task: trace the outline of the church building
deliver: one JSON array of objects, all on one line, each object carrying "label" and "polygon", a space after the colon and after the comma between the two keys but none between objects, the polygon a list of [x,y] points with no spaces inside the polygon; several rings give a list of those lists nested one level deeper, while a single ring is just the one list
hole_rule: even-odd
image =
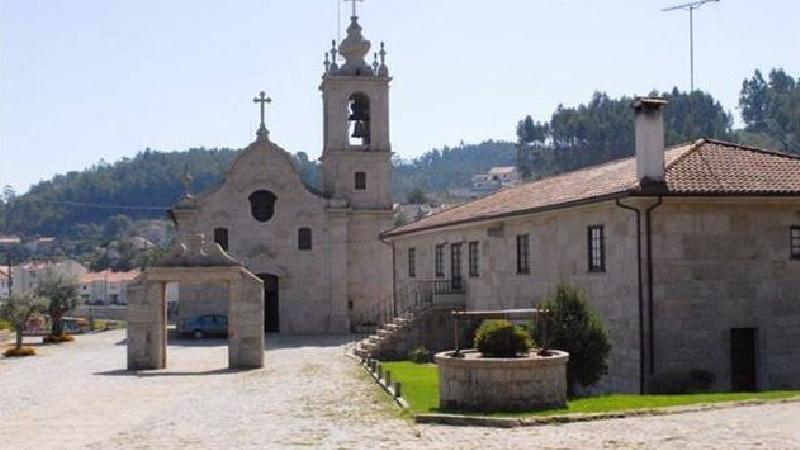
[{"label": "church building", "polygon": [[[271,101],[263,92],[255,101],[261,105],[261,124],[255,141],[236,157],[220,185],[195,197],[189,193],[169,212],[177,226],[180,240],[198,232],[212,238],[229,254],[265,282],[265,331],[295,334],[346,333],[358,325],[375,322],[391,308],[392,290],[392,249],[380,240],[380,233],[392,226],[392,179],[389,119],[389,89],[391,80],[382,43],[373,63],[365,61],[372,45],[362,35],[357,16],[353,15],[345,38],[337,48],[335,40],[326,61],[321,87],[324,117],[321,190],[305,185],[289,154],[270,139],[264,120],[264,106]],[[225,313],[228,299],[222,286],[187,287],[181,289],[178,317]]]}]

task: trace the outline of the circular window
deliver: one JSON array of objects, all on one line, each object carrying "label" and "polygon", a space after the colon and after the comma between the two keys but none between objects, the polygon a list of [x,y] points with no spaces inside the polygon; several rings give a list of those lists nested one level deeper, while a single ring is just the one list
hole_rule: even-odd
[{"label": "circular window", "polygon": [[267,222],[273,217],[275,204],[277,197],[271,191],[263,190],[254,191],[248,198],[251,206],[251,214],[258,222]]}]

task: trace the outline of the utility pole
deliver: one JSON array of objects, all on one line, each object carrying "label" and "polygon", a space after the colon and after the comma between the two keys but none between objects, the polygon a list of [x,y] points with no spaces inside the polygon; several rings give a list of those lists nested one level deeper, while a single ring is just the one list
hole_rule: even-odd
[{"label": "utility pole", "polygon": [[679,10],[689,10],[690,34],[690,92],[694,92],[694,62],[693,39],[693,16],[694,10],[698,9],[707,3],[714,2],[718,2],[721,0],[699,0],[662,9],[662,12],[669,12]]}]

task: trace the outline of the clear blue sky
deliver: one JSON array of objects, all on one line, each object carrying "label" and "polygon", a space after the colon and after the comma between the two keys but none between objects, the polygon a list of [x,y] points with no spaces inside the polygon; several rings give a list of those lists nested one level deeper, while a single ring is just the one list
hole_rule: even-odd
[{"label": "clear blue sky", "polygon": [[[316,157],[321,151],[321,99],[318,91],[323,55],[337,31],[337,0],[0,0],[0,185],[11,184],[21,193],[32,183],[69,170],[81,169],[99,160],[114,161],[144,149],[179,150],[198,146],[243,148],[253,139],[259,113],[250,100],[263,88],[275,99],[267,117],[272,139],[291,152],[304,151]],[[559,103],[572,105],[587,101],[594,90],[603,90],[614,96],[647,93],[650,89],[688,88],[688,13],[660,13],[661,8],[684,0],[367,0],[360,7],[365,36],[375,44],[385,39],[394,82],[392,92],[392,134],[395,151],[402,157],[416,156],[433,147],[493,139],[514,139],[514,123],[528,113],[546,120]],[[723,0],[696,12],[696,86],[713,94],[738,117],[736,102],[741,83],[756,68],[782,67],[800,76],[800,2],[793,0]],[[343,18],[349,15],[347,4],[342,4]]]}]

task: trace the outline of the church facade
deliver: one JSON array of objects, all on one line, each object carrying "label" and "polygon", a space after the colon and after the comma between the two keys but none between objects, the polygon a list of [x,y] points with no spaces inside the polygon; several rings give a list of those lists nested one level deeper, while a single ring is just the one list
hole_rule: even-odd
[{"label": "church facade", "polygon": [[[353,16],[345,38],[337,48],[334,41],[321,83],[324,120],[324,146],[321,160],[323,181],[321,190],[305,185],[289,154],[270,140],[263,118],[264,94],[254,100],[262,105],[262,121],[256,140],[236,157],[220,185],[195,197],[188,194],[169,212],[177,226],[180,240],[198,232],[212,238],[229,254],[264,281],[265,295],[265,331],[295,334],[347,333],[359,325],[376,322],[388,315],[392,302],[392,250],[380,240],[380,233],[392,226],[392,178],[389,130],[389,89],[391,80],[382,43],[379,62],[368,64],[365,59],[372,45],[362,35],[357,17]],[[224,286],[186,287],[181,289],[178,318],[207,314],[225,314],[228,299]],[[344,58],[344,63],[339,66],[337,54]]]}]

